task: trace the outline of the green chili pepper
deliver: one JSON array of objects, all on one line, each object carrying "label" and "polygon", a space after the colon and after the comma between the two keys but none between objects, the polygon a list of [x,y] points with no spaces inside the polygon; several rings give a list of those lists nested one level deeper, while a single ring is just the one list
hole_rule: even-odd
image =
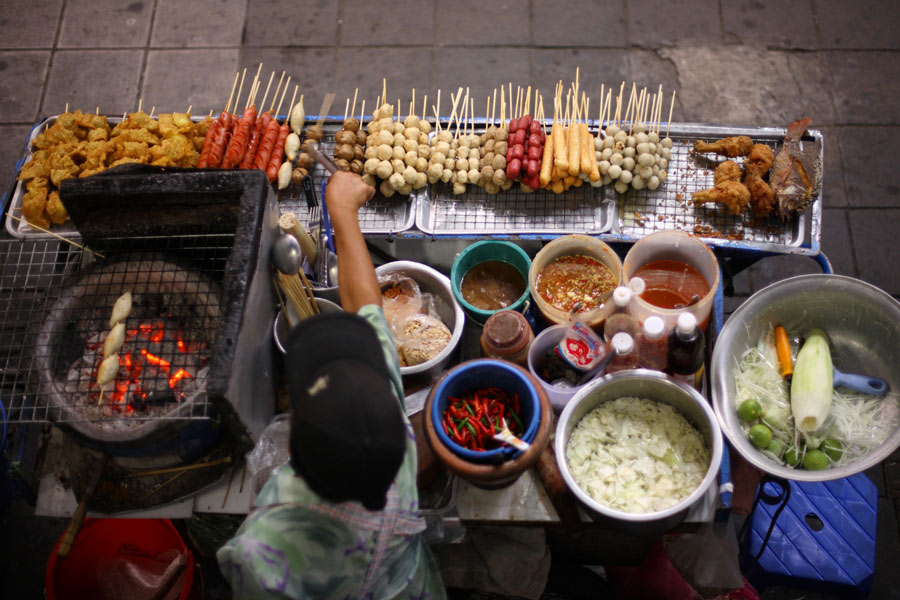
[{"label": "green chili pepper", "polygon": [[509,407],[509,411],[512,416],[516,422],[519,428],[519,434],[524,433],[525,429],[521,420],[517,414],[516,411]]}]

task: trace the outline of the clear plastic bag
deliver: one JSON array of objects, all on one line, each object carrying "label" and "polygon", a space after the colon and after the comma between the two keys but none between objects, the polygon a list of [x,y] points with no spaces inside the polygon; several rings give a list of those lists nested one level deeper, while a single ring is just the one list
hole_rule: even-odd
[{"label": "clear plastic bag", "polygon": [[289,457],[290,418],[288,413],[283,413],[276,416],[270,424],[263,430],[255,446],[246,456],[246,465],[251,477],[251,489],[254,496],[258,494],[274,469],[287,461]]},{"label": "clear plastic bag", "polygon": [[398,273],[392,273],[378,278],[382,293],[382,304],[398,353],[401,366],[412,366],[426,362],[439,354],[450,341],[451,333],[449,329],[441,320],[436,309],[433,295],[422,291],[413,279]]}]

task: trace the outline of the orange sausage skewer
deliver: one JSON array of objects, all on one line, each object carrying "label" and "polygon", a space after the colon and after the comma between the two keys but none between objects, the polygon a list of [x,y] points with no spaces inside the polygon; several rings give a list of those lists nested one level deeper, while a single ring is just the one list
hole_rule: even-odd
[{"label": "orange sausage skewer", "polygon": [[[271,119],[271,112],[267,111],[258,117],[255,124],[251,129],[250,134],[250,138],[243,156],[239,164],[239,169],[248,169],[252,168],[254,159],[261,139],[266,127]],[[270,76],[266,91],[259,107],[264,107],[267,99],[274,73],[274,70]],[[278,92],[276,88],[276,97]],[[279,82],[279,89],[281,82]]]},{"label": "orange sausage skewer", "polygon": [[256,91],[257,82],[255,80],[248,99],[249,106],[246,107],[241,117],[240,121],[225,153],[222,165],[223,168],[234,168],[239,165],[247,149],[251,130],[255,130],[255,124],[257,116],[257,111],[255,103],[253,101]]},{"label": "orange sausage skewer", "polygon": [[[273,117],[273,119],[268,123],[261,140],[257,154],[253,162],[253,168],[266,171],[270,157],[274,149],[280,133],[280,126],[277,121],[277,117]],[[278,106],[278,111],[280,111],[284,96],[290,81],[290,77],[288,77],[285,87],[282,91],[281,99]],[[288,124],[288,118],[284,121]]]},{"label": "orange sausage skewer", "polygon": [[211,123],[204,140],[204,143],[198,163],[198,168],[205,168],[210,167],[210,155],[219,133],[228,117],[228,114],[237,84],[239,73],[236,73],[230,95],[226,105],[219,117]]},{"label": "orange sausage skewer", "polygon": [[[266,174],[269,181],[273,183],[277,180],[279,168],[281,167],[285,143],[286,139],[290,133],[289,114],[285,119],[279,130],[279,134],[269,160],[266,170]],[[298,88],[295,84],[295,87],[290,106],[293,107]]]}]

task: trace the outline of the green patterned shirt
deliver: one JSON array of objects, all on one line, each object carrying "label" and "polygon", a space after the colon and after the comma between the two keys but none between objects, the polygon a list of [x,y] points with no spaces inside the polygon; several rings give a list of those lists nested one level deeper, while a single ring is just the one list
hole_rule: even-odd
[{"label": "green patterned shirt", "polygon": [[[255,501],[254,508],[237,532],[217,553],[220,570],[230,582],[235,598],[317,598],[342,600],[355,599],[443,599],[445,592],[436,563],[421,535],[425,522],[418,516],[417,463],[413,431],[404,411],[407,439],[406,455],[388,496],[388,504],[383,511],[369,512],[356,502],[329,503],[315,494],[287,463],[276,468]],[[359,314],[373,326],[381,342],[395,392],[399,400],[404,397],[396,350],[382,309],[374,304],[360,308]]]}]

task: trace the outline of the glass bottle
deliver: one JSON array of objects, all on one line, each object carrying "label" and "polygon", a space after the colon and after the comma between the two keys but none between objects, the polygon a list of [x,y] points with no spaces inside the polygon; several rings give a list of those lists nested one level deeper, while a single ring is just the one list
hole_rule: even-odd
[{"label": "glass bottle", "polygon": [[638,339],[639,367],[661,371],[665,370],[667,363],[668,339],[666,334],[665,323],[661,317],[655,316],[650,316],[645,321],[640,335]]},{"label": "glass bottle", "polygon": [[610,340],[618,333],[623,332],[629,334],[633,339],[637,337],[638,329],[637,320],[629,313],[629,306],[633,297],[633,292],[629,287],[621,286],[615,289],[612,296],[615,307],[613,313],[606,318],[604,325],[604,336],[606,340]]},{"label": "glass bottle", "polygon": [[637,368],[639,363],[639,355],[634,343],[632,336],[625,332],[621,332],[614,335],[611,341],[612,347],[616,355],[611,361],[606,369],[606,373],[611,373],[623,370]]},{"label": "glass bottle", "polygon": [[695,315],[689,312],[684,312],[678,315],[675,327],[668,337],[667,363],[666,370],[672,376],[699,389],[701,388],[702,375],[705,357],[705,337],[698,325]]}]

